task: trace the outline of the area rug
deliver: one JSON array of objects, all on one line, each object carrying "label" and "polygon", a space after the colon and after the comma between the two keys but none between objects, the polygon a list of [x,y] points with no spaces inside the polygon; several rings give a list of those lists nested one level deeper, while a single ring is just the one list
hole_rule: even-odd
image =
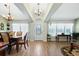
[{"label": "area rug", "polygon": [[74,48],[70,53],[70,46],[64,46],[66,47],[62,47],[61,50],[62,54],[65,56],[79,56],[79,48]]}]

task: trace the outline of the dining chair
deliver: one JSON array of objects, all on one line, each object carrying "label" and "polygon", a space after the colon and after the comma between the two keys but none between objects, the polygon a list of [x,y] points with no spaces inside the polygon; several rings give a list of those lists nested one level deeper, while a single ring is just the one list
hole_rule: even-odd
[{"label": "dining chair", "polygon": [[[5,56],[6,55],[6,51],[8,51],[8,43],[6,39],[5,41],[3,40],[3,38],[0,32],[0,56]],[[4,42],[3,41],[4,41]],[[6,42],[5,42],[6,41]]]},{"label": "dining chair", "polygon": [[[22,32],[16,32],[16,36],[22,36]],[[22,38],[19,38],[19,40],[22,40]]]},{"label": "dining chair", "polygon": [[15,34],[15,32],[11,32],[13,31],[9,32],[10,37],[11,36],[14,36]]},{"label": "dining chair", "polygon": [[2,32],[1,34],[3,42],[9,43],[9,39],[6,33],[7,32]]},{"label": "dining chair", "polygon": [[22,45],[20,46],[24,45],[25,50],[26,48],[26,43],[28,47],[28,39],[27,32],[24,37],[24,39],[19,41],[19,45]]},{"label": "dining chair", "polygon": [[9,39],[9,54],[11,52],[12,48],[12,46],[16,45],[16,40],[15,39],[10,37],[9,33],[7,33],[7,35]]},{"label": "dining chair", "polygon": [[2,42],[8,43],[8,49],[7,49],[9,53],[9,39],[7,35],[6,36],[6,32],[1,32],[0,34],[2,38]]},{"label": "dining chair", "polygon": [[12,46],[16,45],[16,41],[13,41],[10,37],[9,33],[5,32],[6,33],[1,33],[3,40],[3,42],[7,42],[8,44],[8,52],[10,55],[12,48]]},{"label": "dining chair", "polygon": [[3,42],[3,39],[1,33],[0,34],[0,42]]},{"label": "dining chair", "polygon": [[16,32],[16,36],[22,36],[22,32]]}]

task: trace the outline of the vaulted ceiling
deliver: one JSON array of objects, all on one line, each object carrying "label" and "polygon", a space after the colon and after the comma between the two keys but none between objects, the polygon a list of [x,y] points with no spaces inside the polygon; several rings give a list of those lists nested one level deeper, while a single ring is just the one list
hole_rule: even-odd
[{"label": "vaulted ceiling", "polygon": [[[14,21],[19,20],[19,21],[22,20],[26,20],[30,22],[34,21],[36,18],[37,17],[39,16],[35,15],[35,11],[38,11],[38,8],[37,3],[11,3],[10,6],[10,12],[12,17]],[[45,19],[47,16],[47,15],[49,12],[51,8],[51,6],[54,4],[46,3],[41,3],[39,7],[41,11],[41,14],[40,19],[45,20]],[[0,15],[6,18],[7,17],[9,12],[8,7],[7,9],[4,5],[6,4],[4,3],[0,3]]]},{"label": "vaulted ceiling", "polygon": [[51,14],[50,21],[73,21],[77,18],[79,18],[79,3],[64,3],[62,4],[61,5],[52,15]]},{"label": "vaulted ceiling", "polygon": [[[27,11],[23,8],[26,8],[22,6],[24,5],[17,3],[19,4],[15,4],[11,3],[10,6],[10,12],[13,19],[14,20],[22,20],[31,21],[31,18]],[[4,3],[0,3],[0,15],[6,18],[7,18],[9,11],[9,9],[4,6],[6,4]],[[19,7],[17,6],[20,5]]]},{"label": "vaulted ceiling", "polygon": [[[41,12],[40,19],[46,22],[49,22],[57,20],[63,20],[64,21],[69,20],[73,20],[77,18],[79,18],[79,4],[77,3],[40,3],[39,10],[40,8]],[[20,21],[25,20],[31,22],[35,20],[37,16],[35,13],[35,12],[38,8],[37,3],[11,3],[10,5],[11,9],[10,7],[11,11],[11,14],[13,18],[13,20],[22,20]],[[4,3],[0,3],[0,15],[4,17],[7,17],[8,13],[8,9],[4,6]]]},{"label": "vaulted ceiling", "polygon": [[39,17],[40,17],[40,19],[44,20],[47,15],[49,12],[51,8],[51,6],[54,4],[48,3],[40,3],[39,8],[37,4],[38,3],[27,3],[29,4],[25,4],[23,5],[27,7],[25,8],[29,8],[27,9],[31,16],[32,16],[33,20],[37,20],[35,19],[39,16],[35,13],[38,13],[38,7],[39,9],[39,10],[41,13]]}]

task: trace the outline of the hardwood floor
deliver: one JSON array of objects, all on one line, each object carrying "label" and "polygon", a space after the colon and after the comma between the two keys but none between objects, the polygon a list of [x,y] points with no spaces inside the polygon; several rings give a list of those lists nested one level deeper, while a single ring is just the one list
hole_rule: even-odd
[{"label": "hardwood floor", "polygon": [[[69,45],[69,43],[65,42],[47,42],[39,41],[35,41],[33,42],[29,42],[29,46],[25,51],[24,46],[20,47],[20,49],[18,53],[17,52],[15,48],[14,46],[10,55],[11,56],[63,56],[61,52],[61,47]],[[10,56],[8,54],[5,55]]]}]

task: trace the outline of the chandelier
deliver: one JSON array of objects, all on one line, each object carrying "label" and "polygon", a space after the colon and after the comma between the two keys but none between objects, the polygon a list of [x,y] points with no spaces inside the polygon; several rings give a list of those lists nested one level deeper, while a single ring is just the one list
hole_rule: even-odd
[{"label": "chandelier", "polygon": [[40,16],[42,11],[40,8],[40,3],[37,3],[37,5],[38,9],[34,11],[36,12],[33,12],[36,14],[34,15]]},{"label": "chandelier", "polygon": [[10,10],[10,4],[4,4],[4,5],[8,10],[8,14],[7,19],[8,21],[12,21],[12,18]]}]

